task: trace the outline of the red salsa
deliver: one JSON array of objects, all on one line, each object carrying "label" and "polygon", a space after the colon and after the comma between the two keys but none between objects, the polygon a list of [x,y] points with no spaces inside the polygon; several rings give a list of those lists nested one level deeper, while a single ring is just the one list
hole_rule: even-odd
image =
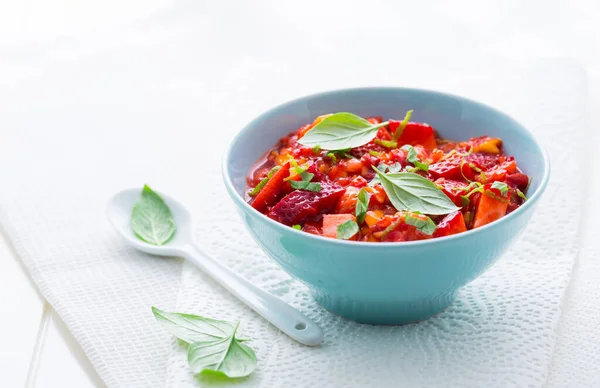
[{"label": "red salsa", "polygon": [[403,120],[382,121],[381,117],[364,118],[347,113],[319,116],[315,120],[284,137],[253,166],[247,177],[246,199],[255,209],[276,221],[305,232],[332,238],[374,242],[395,242],[421,240],[446,236],[477,228],[492,222],[517,209],[526,199],[525,195],[530,178],[520,171],[514,158],[503,153],[502,139],[484,136],[457,142],[441,138],[433,127],[425,123],[409,122],[410,111]]}]

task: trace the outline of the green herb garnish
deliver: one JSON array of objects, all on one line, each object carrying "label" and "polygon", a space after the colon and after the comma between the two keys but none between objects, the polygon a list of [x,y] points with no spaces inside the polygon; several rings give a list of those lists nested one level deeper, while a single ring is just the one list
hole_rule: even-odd
[{"label": "green herb garnish", "polygon": [[409,121],[413,112],[413,110],[409,110],[405,115],[405,117],[396,130],[393,135],[393,140],[396,141],[399,139],[402,133]]},{"label": "green herb garnish", "polygon": [[517,189],[516,188],[516,192],[519,197],[523,199],[523,201],[527,201],[527,197],[525,195],[521,190]]},{"label": "green herb garnish", "polygon": [[400,211],[405,210],[418,211],[424,214],[437,215],[447,214],[459,209],[434,183],[423,177],[417,174],[405,172],[393,173],[384,173],[374,168],[389,199],[396,209]]},{"label": "green herb garnish", "polygon": [[318,183],[310,183],[314,176],[314,174],[304,171],[299,175],[302,179],[301,181],[289,180],[290,184],[293,189],[301,190],[305,190],[309,191],[318,192],[322,189],[321,185]]},{"label": "green herb garnish", "polygon": [[295,224],[297,225],[293,225],[292,228],[298,230],[302,230],[302,229],[301,225]]},{"label": "green herb garnish", "polygon": [[152,307],[153,314],[157,320],[165,329],[178,338],[189,344],[188,349],[188,361],[194,374],[205,372],[220,374],[230,378],[237,378],[247,376],[256,369],[256,357],[254,351],[244,343],[245,339],[240,339],[236,336],[239,322],[234,325],[228,322],[188,314],[172,313],[162,311],[158,308]]},{"label": "green herb garnish", "polygon": [[418,212],[407,212],[405,218],[405,223],[409,225],[415,226],[421,232],[428,235],[432,235],[435,231],[437,227],[435,223],[428,217],[424,220],[418,217],[415,217],[416,214],[421,214]]},{"label": "green herb garnish", "polygon": [[373,124],[361,117],[351,113],[343,112],[339,112],[331,115],[325,118],[308,131],[298,142],[304,146],[311,147],[318,145],[323,149],[334,150],[348,149],[364,145],[370,141],[376,136],[378,129],[389,124],[388,121],[377,124]]},{"label": "green herb garnish", "polygon": [[319,145],[314,145],[316,146],[312,147],[312,150],[314,154],[319,154],[321,150],[321,146]]},{"label": "green herb garnish", "polygon": [[175,221],[169,208],[161,197],[147,185],[145,184],[140,196],[134,205],[131,216],[131,225],[132,229],[138,238],[150,244],[157,245],[164,245],[172,238],[176,231]]},{"label": "green herb garnish", "polygon": [[390,140],[385,140],[375,139],[374,143],[382,146],[386,148],[397,148],[398,145],[396,141]]},{"label": "green herb garnish", "polygon": [[357,198],[357,202],[355,211],[356,217],[358,224],[363,222],[367,212],[370,198],[370,194],[363,188],[359,192]]},{"label": "green herb garnish", "polygon": [[373,150],[369,150],[369,154],[373,156],[378,157],[381,155],[381,152],[378,152]]},{"label": "green herb garnish", "polygon": [[411,163],[418,169],[428,172],[428,164],[424,163],[419,160],[417,152],[413,146],[409,145],[405,145],[400,149],[407,151],[407,161]]},{"label": "green herb garnish", "polygon": [[508,192],[508,188],[507,184],[503,182],[496,181],[492,184],[491,188],[493,189],[497,189],[504,198],[506,196]]},{"label": "green herb garnish", "polygon": [[281,167],[279,166],[274,166],[269,172],[266,177],[261,180],[257,186],[255,186],[249,194],[251,196],[256,196],[268,182],[272,177]]},{"label": "green herb garnish", "polygon": [[350,238],[359,232],[359,228],[357,223],[353,220],[349,220],[337,226],[337,239],[342,239],[346,240]]}]

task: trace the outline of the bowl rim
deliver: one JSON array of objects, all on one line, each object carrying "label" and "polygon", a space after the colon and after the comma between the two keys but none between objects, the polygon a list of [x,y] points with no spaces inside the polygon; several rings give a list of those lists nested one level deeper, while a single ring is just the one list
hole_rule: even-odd
[{"label": "bowl rim", "polygon": [[[231,140],[222,159],[221,169],[224,183],[231,198],[245,211],[255,212],[260,216],[264,217],[264,221],[283,232],[295,234],[300,238],[305,238],[319,242],[325,242],[359,248],[370,247],[376,249],[381,249],[393,247],[411,247],[443,243],[475,236],[489,230],[497,228],[522,214],[529,208],[533,207],[545,190],[549,180],[551,167],[548,152],[539,142],[533,133],[513,117],[493,107],[478,101],[454,94],[422,88],[416,88],[385,86],[370,86],[362,87],[334,89],[301,96],[281,103],[263,112],[248,122]],[[398,242],[371,242],[335,239],[304,232],[280,223],[251,207],[236,190],[228,171],[228,166],[230,162],[234,145],[239,137],[249,131],[253,125],[285,107],[315,98],[344,93],[349,93],[365,91],[383,91],[385,90],[394,91],[424,93],[448,98],[457,99],[487,110],[513,121],[532,141],[539,149],[543,159],[543,175],[536,191],[527,201],[514,211],[497,220],[478,228],[453,235],[422,240]]]}]

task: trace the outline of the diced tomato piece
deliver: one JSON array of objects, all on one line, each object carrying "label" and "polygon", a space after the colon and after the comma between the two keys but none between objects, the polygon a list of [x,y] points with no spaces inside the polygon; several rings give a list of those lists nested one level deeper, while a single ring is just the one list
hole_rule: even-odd
[{"label": "diced tomato piece", "polygon": [[504,181],[509,173],[512,173],[517,171],[516,163],[513,159],[502,163],[498,165],[492,167],[488,170],[484,172],[485,178],[486,178],[485,182],[489,182],[489,183],[497,181]]},{"label": "diced tomato piece", "polygon": [[345,170],[349,172],[355,173],[361,171],[363,166],[361,161],[362,160],[353,158],[345,161]]},{"label": "diced tomato piece", "polygon": [[440,237],[447,236],[467,231],[467,229],[463,215],[461,211],[457,211],[447,215],[438,223],[437,228],[432,237]]},{"label": "diced tomato piece", "polygon": [[351,186],[358,188],[362,188],[366,186],[367,186],[368,182],[366,179],[359,175],[360,176],[356,176],[350,183],[350,187]]},{"label": "diced tomato piece", "polygon": [[510,191],[507,191],[507,196],[502,196],[499,190],[491,188],[491,184],[486,184],[484,187],[484,192],[481,196],[477,205],[473,225],[473,229],[483,226],[501,218],[506,214],[509,202]]},{"label": "diced tomato piece", "polygon": [[441,150],[436,148],[430,153],[430,157],[433,163],[437,162],[444,156],[444,152]]},{"label": "diced tomato piece", "polygon": [[[338,226],[350,220],[355,220],[355,217],[351,214],[324,214],[323,217],[323,235],[326,237],[337,238],[337,230]],[[357,236],[358,235],[354,235],[351,239],[356,240]]]},{"label": "diced tomato piece", "polygon": [[253,207],[259,211],[264,212],[268,206],[273,205],[277,200],[279,196],[282,192],[282,188],[284,183],[284,179],[288,177],[290,173],[289,170],[291,163],[287,162],[277,171],[257,195],[251,205]]},{"label": "diced tomato piece", "polygon": [[[436,148],[437,144],[434,133],[433,127],[423,123],[419,123],[409,122],[404,129],[398,140],[398,144],[400,147],[407,144],[414,145],[421,145],[428,151]],[[389,128],[392,135],[397,130],[401,122],[396,120],[390,120]]]},{"label": "diced tomato piece", "polygon": [[462,181],[458,181],[450,179],[441,178],[435,181],[436,184],[441,186],[443,191],[452,201],[456,205],[462,207],[462,201],[461,196],[467,194],[467,190],[468,184]]},{"label": "diced tomato piece", "polygon": [[[460,180],[464,180],[464,176],[470,180],[474,179],[474,173],[468,162],[464,162],[464,157],[457,153],[448,156],[436,163],[429,165],[429,173],[436,178],[442,177],[447,179]],[[461,164],[462,166],[462,174],[461,171]]]},{"label": "diced tomato piece", "polygon": [[374,185],[376,186],[367,187],[366,190],[373,196],[371,197],[376,199],[375,200],[381,204],[385,203],[387,196],[384,189],[380,186]]},{"label": "diced tomato piece", "polygon": [[279,222],[289,225],[300,224],[307,219],[329,211],[334,208],[338,200],[343,194],[345,190],[340,186],[336,184],[325,182],[321,182],[322,189],[318,192],[314,192],[305,190],[296,190],[288,194],[279,201],[276,205],[272,207],[268,213],[269,217]]},{"label": "diced tomato piece", "polygon": [[339,200],[336,207],[336,213],[353,213],[356,207],[358,192],[361,190],[352,186],[348,186],[343,194]]}]

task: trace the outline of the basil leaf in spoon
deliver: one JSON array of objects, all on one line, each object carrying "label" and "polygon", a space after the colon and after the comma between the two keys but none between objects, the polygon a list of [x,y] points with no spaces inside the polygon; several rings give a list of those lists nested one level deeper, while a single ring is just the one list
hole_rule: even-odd
[{"label": "basil leaf in spoon", "polygon": [[434,183],[423,177],[417,174],[408,172],[390,173],[386,174],[375,168],[374,168],[388,197],[395,208],[400,211],[405,210],[417,211],[424,214],[435,215],[441,215],[450,213],[459,209]]},{"label": "basil leaf in spoon", "polygon": [[132,229],[138,238],[150,244],[157,245],[163,245],[172,238],[176,231],[175,221],[169,208],[160,196],[145,184],[142,192],[134,206],[131,217],[131,225]]},{"label": "basil leaf in spoon", "polygon": [[389,124],[388,121],[377,124],[373,124],[361,117],[351,113],[343,112],[339,112],[331,115],[325,118],[308,131],[298,142],[307,147],[313,147],[318,146],[322,149],[331,150],[336,150],[347,149],[361,146],[369,142],[376,136],[378,129]]}]

